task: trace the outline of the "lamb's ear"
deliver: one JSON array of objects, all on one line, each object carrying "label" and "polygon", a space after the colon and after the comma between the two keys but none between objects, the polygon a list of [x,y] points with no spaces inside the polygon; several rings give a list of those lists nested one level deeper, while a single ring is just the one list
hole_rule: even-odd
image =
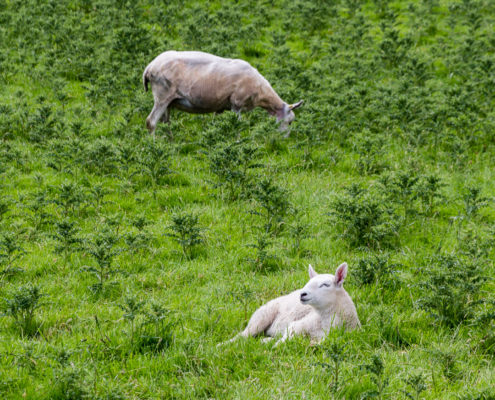
[{"label": "lamb's ear", "polygon": [[310,279],[311,279],[316,276],[317,276],[317,274],[311,265],[309,265],[308,270]]},{"label": "lamb's ear", "polygon": [[303,104],[303,100],[300,100],[300,101],[289,106],[289,109],[292,110],[293,110],[299,107]]},{"label": "lamb's ear", "polygon": [[343,262],[337,269],[335,275],[335,285],[338,287],[342,287],[344,281],[347,275],[348,267],[347,263]]}]

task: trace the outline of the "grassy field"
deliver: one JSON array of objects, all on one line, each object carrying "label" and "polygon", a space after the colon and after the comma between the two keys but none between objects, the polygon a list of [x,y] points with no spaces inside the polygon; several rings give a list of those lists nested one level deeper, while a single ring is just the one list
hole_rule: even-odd
[{"label": "grassy field", "polygon": [[[0,399],[163,399],[167,398],[268,399],[495,399],[495,352],[495,208],[495,3],[489,0],[305,1],[219,1],[0,0]],[[278,130],[274,119],[260,109],[247,114],[193,115],[172,111],[170,141],[164,124],[158,126],[156,142],[146,133],[145,120],[153,105],[152,95],[143,91],[141,76],[146,65],[162,51],[195,49],[247,60],[264,75],[287,103],[305,99],[287,140]],[[237,334],[260,304],[306,285],[309,262],[320,272],[332,273],[343,260],[350,264],[345,286],[355,303],[363,327],[355,332],[334,331],[318,346],[301,336],[277,348],[253,338],[217,348],[216,344]]]}]

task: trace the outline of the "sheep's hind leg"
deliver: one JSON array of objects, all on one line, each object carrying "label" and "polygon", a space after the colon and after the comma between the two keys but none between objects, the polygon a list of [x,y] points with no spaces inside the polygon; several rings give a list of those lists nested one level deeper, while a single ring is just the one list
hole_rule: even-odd
[{"label": "sheep's hind leg", "polygon": [[168,129],[167,130],[167,135],[170,141],[173,141],[174,137],[172,132],[170,128],[170,122],[169,118],[170,114],[170,108],[167,108],[163,115],[161,116],[160,121],[167,124]]},{"label": "sheep's hind leg", "polygon": [[242,337],[248,337],[252,336],[254,337],[266,331],[272,324],[275,318],[277,311],[273,305],[269,305],[267,304],[256,310],[250,319],[246,328],[241,332],[228,341],[218,344],[220,345],[236,341],[237,340]]},{"label": "sheep's hind leg", "polygon": [[161,121],[163,116],[168,120],[168,110],[169,102],[160,102],[155,104],[151,112],[147,118],[146,123],[148,131],[153,135],[153,138],[155,138],[155,131],[157,123],[160,119]]}]

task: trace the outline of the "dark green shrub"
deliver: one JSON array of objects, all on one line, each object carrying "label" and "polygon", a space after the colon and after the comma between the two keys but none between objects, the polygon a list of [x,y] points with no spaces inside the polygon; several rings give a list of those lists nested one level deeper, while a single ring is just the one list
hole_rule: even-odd
[{"label": "dark green shrub", "polygon": [[71,252],[74,252],[80,250],[82,242],[81,238],[77,236],[79,229],[76,225],[77,224],[66,219],[55,223],[56,232],[52,237],[57,240],[58,243],[55,247],[55,252],[64,255],[64,260],[67,261]]},{"label": "dark green shrub", "polygon": [[57,194],[54,203],[62,208],[64,217],[66,217],[70,214],[73,214],[80,209],[83,204],[85,200],[85,195],[81,187],[77,183],[67,181],[61,184],[57,189]]},{"label": "dark green shrub", "polygon": [[226,189],[228,200],[235,200],[241,196],[246,196],[247,188],[252,184],[253,176],[248,172],[253,169],[262,166],[257,161],[259,154],[258,148],[250,144],[245,140],[241,140],[217,147],[208,153],[210,168],[211,172],[216,175],[217,179],[216,187],[222,187]]},{"label": "dark green shrub", "polygon": [[290,209],[291,205],[289,199],[289,195],[288,191],[278,186],[269,178],[262,178],[253,189],[252,194],[259,207],[258,210],[251,211],[254,214],[262,217],[264,221],[264,231],[267,233],[272,233],[276,234],[282,230],[285,223],[284,219]]},{"label": "dark green shrub", "polygon": [[8,275],[12,274],[16,272],[20,272],[23,270],[15,265],[17,260],[25,254],[25,252],[21,244],[21,238],[16,234],[12,232],[4,232],[0,237],[0,275]]},{"label": "dark green shrub", "polygon": [[481,188],[473,186],[469,186],[463,196],[464,206],[464,216],[469,220],[473,218],[478,215],[479,211],[483,208],[487,207],[493,200],[492,198],[481,196]]},{"label": "dark green shrub", "polygon": [[331,370],[332,378],[330,388],[333,393],[335,393],[340,389],[343,382],[340,375],[341,371],[342,364],[346,359],[346,346],[336,342],[334,342],[328,345],[324,345],[323,349],[327,357],[331,362],[321,362],[315,363],[325,369]]},{"label": "dark green shrub", "polygon": [[247,245],[250,247],[255,249],[255,253],[254,258],[248,258],[248,260],[256,271],[261,271],[274,270],[277,266],[277,259],[274,255],[269,253],[268,249],[272,243],[269,236],[266,234],[260,234],[256,239],[256,243]]},{"label": "dark green shrub", "polygon": [[30,226],[32,230],[30,234],[30,237],[36,236],[39,232],[46,228],[53,220],[53,216],[47,209],[47,208],[51,202],[48,198],[47,190],[38,190],[31,195],[27,201],[22,204],[23,208],[26,210],[25,216],[28,221]]},{"label": "dark green shrub", "polygon": [[90,289],[95,292],[101,292],[104,288],[111,276],[120,272],[121,271],[113,266],[114,258],[122,251],[117,246],[119,238],[115,233],[108,229],[104,229],[95,235],[93,237],[86,245],[86,249],[88,253],[96,262],[96,266],[86,266],[82,268],[82,270],[88,272],[97,278],[97,283],[91,286]]},{"label": "dark green shrub", "polygon": [[420,400],[420,394],[427,389],[424,375],[420,373],[415,375],[410,376],[403,381],[413,390],[404,390],[403,392],[406,396],[408,398],[412,400]]},{"label": "dark green shrub", "polygon": [[359,285],[365,285],[374,284],[383,287],[394,287],[398,284],[397,269],[400,265],[390,263],[390,258],[388,254],[380,253],[376,254],[372,254],[358,260],[357,264],[353,268],[353,278],[357,281]]},{"label": "dark green shrub", "polygon": [[204,243],[204,238],[202,233],[205,228],[200,227],[198,221],[198,216],[188,213],[180,213],[172,216],[172,222],[174,223],[167,228],[173,232],[166,235],[174,238],[177,243],[181,246],[183,254],[186,258],[191,257],[194,247],[203,243]]},{"label": "dark green shrub", "polygon": [[436,320],[450,327],[454,327],[473,318],[479,305],[485,301],[480,290],[487,278],[481,266],[451,255],[442,255],[431,259],[431,263],[422,270],[422,280],[418,284],[422,294],[418,301],[418,305],[429,312]]},{"label": "dark green shrub", "polygon": [[148,306],[145,301],[139,301],[134,297],[128,296],[120,307],[124,312],[123,317],[128,323],[129,327],[128,336],[130,340],[130,346],[132,350],[141,353],[151,352],[152,353],[158,353],[170,347],[174,338],[173,330],[174,324],[170,319],[170,311],[164,308],[159,303],[152,303]]},{"label": "dark green shrub", "polygon": [[360,173],[367,175],[380,173],[387,166],[385,156],[387,153],[387,148],[384,136],[371,133],[368,129],[362,133],[353,137],[353,143],[354,151],[360,156],[356,163],[357,168]]},{"label": "dark green shrub", "polygon": [[375,389],[368,391],[364,393],[362,398],[366,399],[375,397],[382,398],[384,392],[389,384],[389,379],[384,375],[385,370],[385,366],[382,358],[378,355],[373,355],[369,364],[363,365],[363,368],[368,372],[372,382],[375,386]]},{"label": "dark green shrub", "polygon": [[157,186],[161,183],[164,177],[172,173],[172,172],[169,166],[169,159],[170,155],[168,149],[163,142],[159,140],[155,141],[151,139],[147,139],[142,146],[137,156],[137,160],[136,161],[140,169],[138,172],[148,177],[151,182],[154,197],[156,197]]},{"label": "dark green shrub", "polygon": [[296,209],[293,210],[294,221],[290,224],[288,224],[288,230],[293,240],[292,249],[292,253],[299,255],[305,252],[302,247],[302,241],[309,237],[309,232],[308,225],[302,221],[301,213]]},{"label": "dark green shrub", "polygon": [[105,138],[101,138],[94,141],[87,145],[84,151],[82,158],[84,161],[84,166],[87,171],[100,175],[110,174],[116,172],[118,163],[120,156],[118,148],[110,141]]},{"label": "dark green shrub", "polygon": [[358,246],[379,247],[390,244],[398,234],[401,221],[399,217],[375,194],[366,189],[362,189],[356,185],[352,185],[344,190],[345,192],[332,200],[330,215],[337,225],[338,229],[342,232],[342,236],[348,240],[351,245]]},{"label": "dark green shrub", "polygon": [[444,197],[439,190],[446,185],[442,182],[441,178],[434,174],[429,174],[425,175],[422,175],[416,185],[415,190],[415,197],[419,198],[423,205],[423,210],[424,214],[428,215],[432,215],[435,209],[441,202],[444,198]]},{"label": "dark green shrub", "polygon": [[12,317],[16,326],[18,326],[22,335],[33,336],[38,332],[39,326],[35,319],[36,310],[42,306],[39,299],[43,296],[38,286],[26,285],[24,286],[20,286],[10,293],[8,297],[4,297],[2,307],[4,315]]},{"label": "dark green shrub", "polygon": [[381,189],[388,200],[392,203],[396,203],[402,206],[404,210],[404,216],[407,216],[413,210],[413,202],[416,198],[417,186],[419,179],[412,170],[400,170],[382,174],[380,177]]}]

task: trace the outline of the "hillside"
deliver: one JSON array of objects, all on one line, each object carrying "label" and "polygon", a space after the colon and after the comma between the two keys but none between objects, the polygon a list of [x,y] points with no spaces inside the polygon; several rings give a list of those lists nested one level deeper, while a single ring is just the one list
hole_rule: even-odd
[{"label": "hillside", "polygon": [[[5,399],[234,399],[364,399],[494,399],[495,364],[495,237],[495,3],[489,0],[305,1],[218,1],[0,0],[0,398]],[[142,71],[155,56],[167,50],[199,50],[251,62],[288,104],[303,99],[287,139],[277,129],[276,121],[260,108],[238,118],[234,113],[195,115],[172,110],[170,127],[159,124],[155,142],[146,131],[145,120],[153,105],[153,95],[142,88]],[[256,339],[215,347],[244,328],[251,314],[266,301],[306,285],[309,263],[319,272],[333,273],[344,260],[350,265],[345,287],[353,299],[363,328],[355,332],[334,331],[318,346],[301,336],[275,349]]]}]

